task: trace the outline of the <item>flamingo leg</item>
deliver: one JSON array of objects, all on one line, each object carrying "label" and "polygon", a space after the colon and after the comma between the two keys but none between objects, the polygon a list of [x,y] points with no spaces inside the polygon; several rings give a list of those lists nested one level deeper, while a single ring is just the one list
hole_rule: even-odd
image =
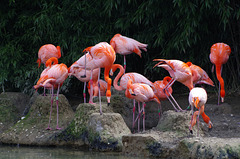
[{"label": "flamingo leg", "polygon": [[59,112],[58,114],[59,110],[58,112],[59,108],[58,110],[59,102],[58,103],[59,92],[60,84],[58,84],[57,97],[56,98],[57,112],[57,123],[56,130],[59,130],[63,128],[59,128],[58,123],[59,119],[58,121],[59,117]]},{"label": "flamingo leg", "polygon": [[191,106],[191,108],[192,114],[190,123],[189,128],[191,134],[193,134],[192,129],[193,116],[193,106]]},{"label": "flamingo leg", "polygon": [[135,108],[136,110],[135,103],[135,99],[133,99],[133,123],[132,128],[134,133],[134,128],[135,124],[134,119],[135,121]]},{"label": "flamingo leg", "polygon": [[143,131],[145,131],[145,109],[146,105],[144,101],[142,104],[143,104],[142,108],[143,106]]},{"label": "flamingo leg", "polygon": [[[218,105],[220,105],[220,96],[221,86],[219,81],[219,85],[218,98]],[[222,74],[222,68],[221,66],[221,70],[220,74]]]},{"label": "flamingo leg", "polygon": [[102,115],[102,111],[101,100],[100,85],[99,80],[100,80],[100,76],[101,68],[99,68],[98,79],[98,84],[99,98],[100,111],[100,115]]},{"label": "flamingo leg", "polygon": [[169,83],[167,84],[163,90],[164,93],[169,101],[177,112],[179,112],[179,111],[176,107],[174,103],[172,101],[169,96],[171,95],[168,90],[168,88],[172,86],[172,85],[176,80],[175,79],[171,79]]},{"label": "flamingo leg", "polygon": [[125,75],[126,67],[126,56],[124,54],[124,73]]},{"label": "flamingo leg", "polygon": [[84,82],[84,88],[83,93],[84,99],[84,103],[86,103],[86,82]]},{"label": "flamingo leg", "polygon": [[51,102],[50,114],[49,119],[49,123],[47,128],[45,129],[47,130],[51,130],[50,126],[51,116],[52,111],[53,99],[53,89],[54,89],[52,84],[52,89]]},{"label": "flamingo leg", "polygon": [[138,108],[139,112],[138,117],[138,132],[140,132],[140,125],[141,113],[140,108],[141,110],[140,106],[140,102],[138,102]]},{"label": "flamingo leg", "polygon": [[93,94],[93,80],[92,79],[93,69],[91,69],[90,82],[89,80],[90,84],[90,96],[89,103],[93,104],[93,96],[92,98]]},{"label": "flamingo leg", "polygon": [[199,121],[200,109],[198,112],[197,120],[198,126],[197,137],[199,137]]},{"label": "flamingo leg", "polygon": [[84,52],[85,56],[84,54],[85,58],[85,62],[84,67],[85,67],[85,71],[83,76],[80,77],[82,78],[86,78],[86,52],[84,50]]}]

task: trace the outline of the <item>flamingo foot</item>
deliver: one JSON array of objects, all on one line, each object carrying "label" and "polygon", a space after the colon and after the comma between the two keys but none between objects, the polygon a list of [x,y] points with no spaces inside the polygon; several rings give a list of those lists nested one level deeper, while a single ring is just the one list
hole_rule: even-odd
[{"label": "flamingo foot", "polygon": [[48,126],[46,129],[47,130],[51,130],[53,129]]},{"label": "flamingo foot", "polygon": [[57,125],[56,130],[61,130],[63,128],[59,128]]},{"label": "flamingo foot", "polygon": [[94,103],[91,101],[89,101],[89,105],[90,104],[96,105],[96,103]]}]

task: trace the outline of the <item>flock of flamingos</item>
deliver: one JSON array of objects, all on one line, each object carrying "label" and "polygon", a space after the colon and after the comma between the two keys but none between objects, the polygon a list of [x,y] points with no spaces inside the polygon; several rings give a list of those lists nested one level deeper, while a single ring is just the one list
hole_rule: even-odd
[{"label": "flock of flamingos", "polygon": [[[108,105],[110,104],[112,79],[108,76],[111,75],[119,68],[119,72],[113,82],[113,85],[116,90],[125,90],[125,95],[126,97],[134,100],[133,115],[133,129],[136,122],[138,121],[138,130],[139,132],[140,115],[143,114],[143,132],[145,129],[145,102],[153,100],[159,104],[158,113],[160,118],[161,112],[161,105],[160,101],[167,99],[170,101],[176,111],[187,111],[182,109],[172,95],[172,89],[171,87],[175,81],[177,81],[188,87],[190,91],[189,96],[189,104],[191,105],[192,113],[189,129],[190,133],[193,133],[192,130],[197,121],[199,126],[199,116],[201,115],[208,126],[209,130],[211,130],[213,126],[208,116],[204,112],[204,106],[207,100],[207,94],[204,88],[200,87],[195,87],[196,84],[206,84],[214,86],[213,82],[202,68],[189,62],[186,63],[179,60],[156,59],[152,60],[159,62],[153,67],[161,67],[167,70],[170,75],[163,78],[163,80],[152,82],[142,75],[135,72],[129,73],[125,73],[126,67],[126,60],[125,56],[132,53],[135,53],[141,57],[141,50],[147,51],[147,45],[122,35],[117,34],[111,39],[110,44],[106,42],[101,42],[93,46],[88,47],[83,50],[84,55],[81,57],[68,68],[64,63],[58,64],[58,60],[61,56],[61,51],[59,46],[56,47],[51,44],[44,45],[39,49],[37,61],[40,67],[41,63],[45,64],[46,68],[43,70],[37,83],[34,87],[36,90],[41,87],[44,87],[44,95],[45,93],[45,89],[49,89],[52,93],[51,100],[51,107],[48,128],[46,129],[51,130],[50,125],[54,91],[54,89],[57,89],[56,101],[57,109],[57,124],[56,129],[61,129],[58,125],[58,97],[60,88],[68,76],[74,76],[80,81],[84,82],[84,88],[83,92],[84,98],[84,102],[86,102],[86,86],[90,95],[89,103],[93,103],[93,97],[99,96],[100,114],[102,114],[101,101],[101,96],[106,94]],[[224,88],[224,81],[221,76],[222,64],[226,64],[232,49],[226,44],[222,43],[217,43],[212,45],[210,53],[210,60],[213,64],[212,72],[216,66],[216,75],[219,82],[219,90],[218,105],[221,97],[221,102],[224,102],[225,91]],[[114,64],[116,57],[116,52],[124,56],[124,67],[119,64]],[[135,99],[138,103],[138,115],[135,120]],[[101,68],[104,68],[104,80],[100,80],[100,74]],[[195,106],[198,110],[194,112],[194,108]],[[142,108],[140,108],[140,102],[142,102]]]}]

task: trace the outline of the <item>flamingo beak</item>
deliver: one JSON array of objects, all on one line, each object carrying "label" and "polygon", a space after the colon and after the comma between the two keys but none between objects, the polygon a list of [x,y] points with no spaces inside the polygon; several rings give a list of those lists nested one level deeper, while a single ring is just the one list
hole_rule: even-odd
[{"label": "flamingo beak", "polygon": [[136,94],[133,94],[135,93],[131,90],[133,89],[129,89],[130,94],[134,96],[136,96]]}]

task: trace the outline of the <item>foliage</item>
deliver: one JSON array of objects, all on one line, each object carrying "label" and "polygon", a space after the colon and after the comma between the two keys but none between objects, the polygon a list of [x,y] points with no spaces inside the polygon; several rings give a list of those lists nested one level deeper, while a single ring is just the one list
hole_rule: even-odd
[{"label": "foliage", "polygon": [[[143,74],[152,81],[161,79],[168,73],[162,69],[152,68],[156,63],[152,61],[155,58],[160,58],[179,59],[186,62],[190,61],[202,67],[210,74],[211,63],[209,59],[210,47],[217,42],[223,42],[228,44],[232,49],[232,53],[228,62],[223,70],[223,76],[225,76],[227,88],[234,90],[238,88],[240,75],[239,59],[240,36],[240,25],[239,20],[240,14],[239,1],[233,0],[218,1],[212,0],[195,0],[191,1],[181,0],[166,1],[160,0],[130,0],[126,1],[114,0],[107,0],[103,1],[93,0],[71,0],[54,1],[38,0],[27,1],[2,0],[0,7],[0,57],[0,83],[2,90],[11,91],[16,90],[28,93],[33,92],[32,87],[36,82],[43,68],[38,69],[36,62],[38,49],[43,45],[49,43],[61,46],[62,54],[60,61],[70,66],[75,61],[82,55],[82,50],[87,47],[102,41],[110,41],[114,34],[118,33],[136,39],[141,42],[148,44],[148,52],[142,54],[142,59],[133,54],[127,56],[127,72],[133,71]],[[77,80],[68,79],[63,91],[74,91],[83,85],[79,82],[72,82]],[[122,63],[123,59],[119,54],[115,63]],[[211,78],[216,77],[213,74]]]}]

